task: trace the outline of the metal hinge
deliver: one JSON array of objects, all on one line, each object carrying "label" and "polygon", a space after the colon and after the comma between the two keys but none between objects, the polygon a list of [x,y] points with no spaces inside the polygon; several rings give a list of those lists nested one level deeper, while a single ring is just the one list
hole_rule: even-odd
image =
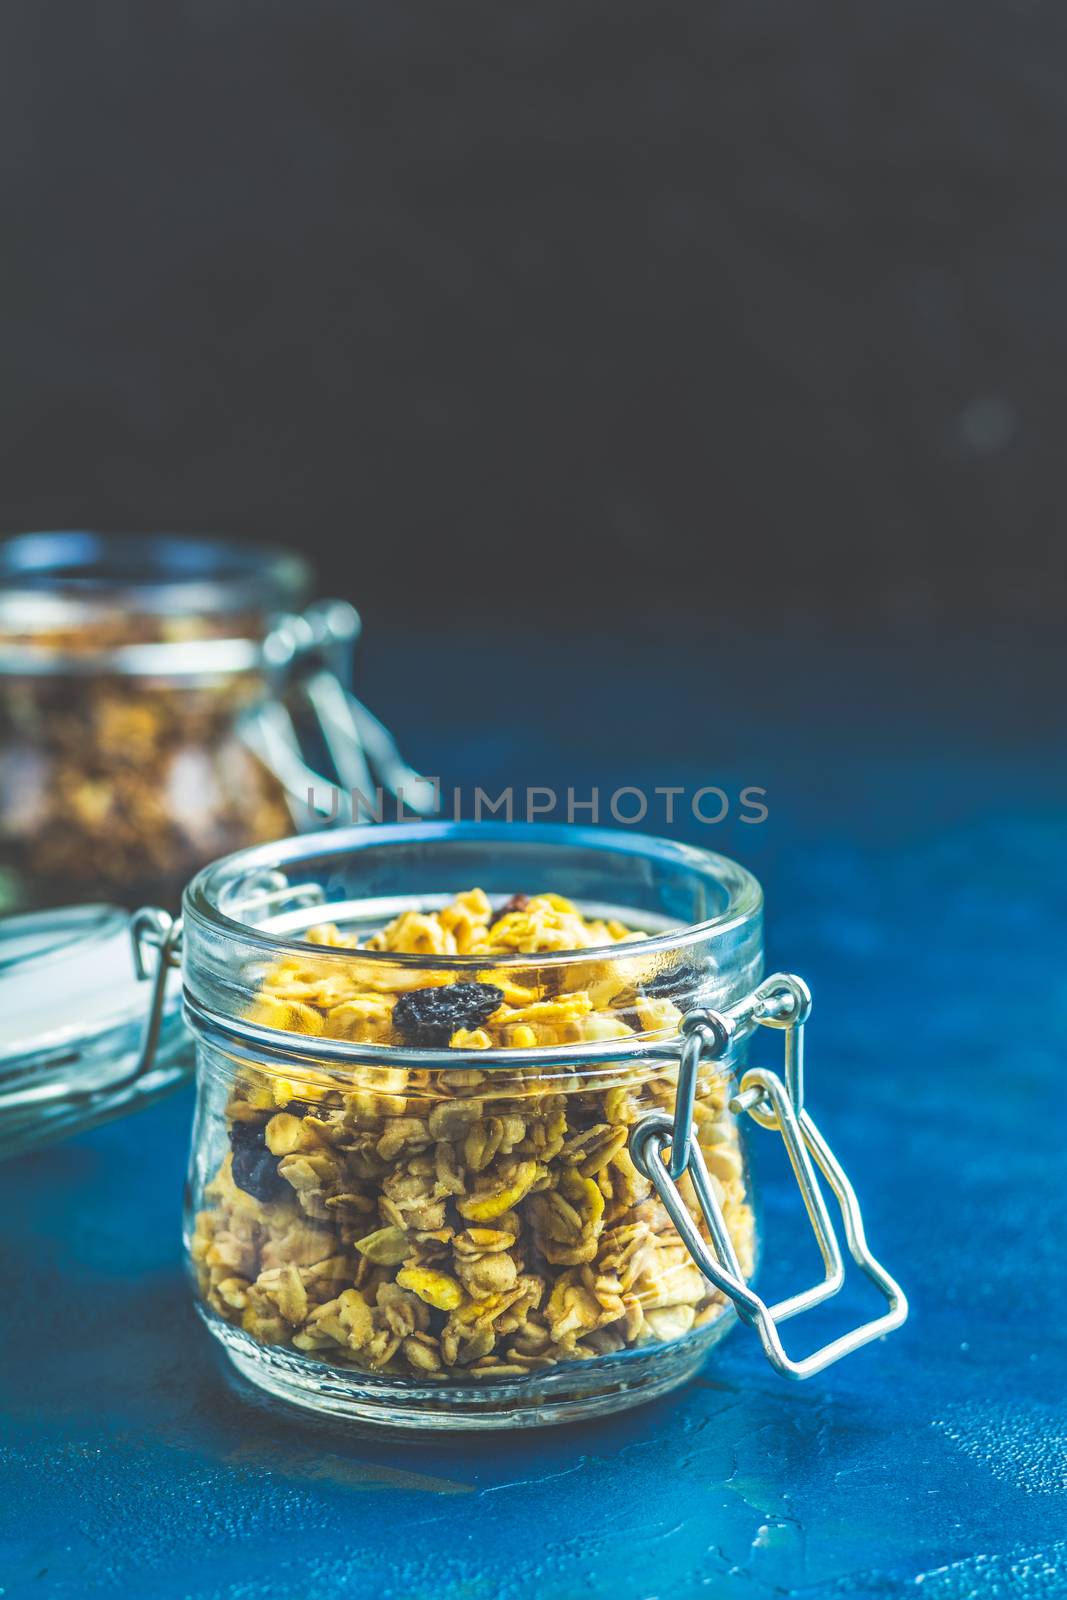
[{"label": "metal hinge", "polygon": [[[285,790],[294,823],[299,831],[321,828],[339,816],[336,805],[324,815],[314,802],[322,789],[352,796],[359,794],[371,805],[378,790],[416,816],[431,816],[438,810],[438,787],[407,764],[392,734],[354,694],[352,687],[354,649],[361,629],[358,613],[346,601],[318,601],[301,614],[278,617],[264,645],[264,658],[272,680],[273,698],[244,718],[241,732],[256,756],[268,766]],[[307,722],[332,771],[328,776],[312,767],[286,700],[299,701],[301,727]]]},{"label": "metal hinge", "polygon": [[[683,1019],[675,1115],[655,1111],[642,1118],[631,1131],[630,1148],[636,1166],[651,1180],[674,1225],[706,1279],[734,1304],[741,1319],[756,1330],[768,1361],[782,1376],[808,1378],[865,1344],[901,1326],[908,1314],[907,1299],[897,1283],[872,1255],[866,1241],[859,1203],[849,1180],[804,1107],[803,1029],[811,1009],[810,991],[799,977],[776,973],[735,1006],[723,1011],[693,1010]],[[822,1281],[769,1307],[746,1283],[692,1124],[700,1061],[722,1059],[734,1044],[761,1024],[784,1031],[785,1080],[765,1068],[748,1069],[729,1105],[734,1114],[748,1113],[759,1126],[780,1132],[825,1266]],[[845,1283],[842,1253],[812,1161],[826,1179],[839,1205],[851,1257],[885,1297],[889,1309],[881,1316],[857,1327],[798,1361],[787,1356],[779,1337],[778,1324],[835,1296]],[[711,1242],[705,1241],[676,1184],[685,1171],[690,1175]]]},{"label": "metal hinge", "polygon": [[131,915],[130,930],[137,979],[153,983],[148,1008],[141,1035],[136,1063],[129,1076],[130,1083],[150,1071],[155,1062],[165,1009],[167,984],[170,971],[180,965],[181,956],[182,922],[161,909],[153,907],[143,907]]},{"label": "metal hinge", "polygon": [[[125,1082],[131,1082],[148,1073],[155,1064],[166,1005],[167,982],[170,971],[180,966],[183,931],[182,921],[157,907],[143,907],[131,915],[130,930],[136,974],[140,981],[151,981],[152,987],[135,1065]],[[235,898],[226,908],[232,916],[302,909],[322,905],[326,897],[320,885],[291,885],[283,872],[273,869],[262,869],[248,874],[235,885]]]}]

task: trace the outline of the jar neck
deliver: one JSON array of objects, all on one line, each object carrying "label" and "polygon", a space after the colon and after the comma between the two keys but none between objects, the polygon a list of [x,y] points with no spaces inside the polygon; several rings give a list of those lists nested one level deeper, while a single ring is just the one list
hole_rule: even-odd
[{"label": "jar neck", "polygon": [[[762,974],[762,901],[758,884],[740,866],[709,853],[642,836],[556,825],[423,822],[331,831],[242,852],[200,874],[185,892],[183,960],[190,1020],[201,1037],[250,1048],[261,1061],[292,1052],[296,1033],[301,1051],[339,1071],[359,1065],[435,1068],[577,1066],[672,1054],[682,1014],[695,1006],[725,1007],[749,992]],[[506,1006],[539,1005],[579,995],[596,1022],[536,1045],[508,1037],[505,1048],[433,1049],[393,1028],[380,1038],[348,1032],[344,1002],[353,995],[395,995],[452,984],[497,987]],[[475,938],[471,954],[417,954],[388,942],[394,919],[415,911],[420,924],[479,904],[490,925],[506,913],[510,898],[528,891],[592,920],[617,942],[562,949]],[[260,1006],[261,986],[279,977],[306,1001],[290,1030],[285,1009]]]},{"label": "jar neck", "polygon": [[204,677],[251,671],[261,664],[263,647],[275,616],[303,602],[310,582],[304,562],[283,552],[251,549],[220,541],[64,532],[19,536],[0,547],[0,671],[30,675],[112,673],[119,676]]}]

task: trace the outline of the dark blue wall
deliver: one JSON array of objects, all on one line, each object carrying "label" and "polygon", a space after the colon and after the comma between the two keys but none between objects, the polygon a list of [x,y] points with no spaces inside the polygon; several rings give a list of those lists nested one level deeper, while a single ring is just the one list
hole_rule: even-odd
[{"label": "dark blue wall", "polygon": [[593,609],[734,611],[753,584],[769,606],[905,623],[1059,616],[1066,589],[1060,523],[1067,227],[1062,202],[1067,105],[1064,13],[1056,5],[796,4],[775,0],[600,6],[581,0],[538,6],[179,0],[167,5],[10,0],[0,13],[0,342],[0,521],[9,528],[60,523],[227,529],[302,542],[368,609],[571,616]]}]

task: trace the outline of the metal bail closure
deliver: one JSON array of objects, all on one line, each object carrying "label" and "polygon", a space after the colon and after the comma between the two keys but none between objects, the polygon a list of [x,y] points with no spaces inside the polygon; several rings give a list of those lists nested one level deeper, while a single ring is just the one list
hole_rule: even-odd
[{"label": "metal bail closure", "polygon": [[[181,966],[183,922],[158,907],[141,907],[131,915],[130,930],[136,974],[140,981],[151,981],[152,989],[134,1068],[123,1082],[131,1083],[150,1072],[156,1060],[166,1009],[168,976],[171,970]],[[324,892],[319,885],[291,885],[283,872],[274,868],[249,873],[237,884],[238,896],[230,909],[232,914],[258,919],[264,915],[319,906],[324,902]]]},{"label": "metal bail closure", "polygon": [[[908,1303],[901,1288],[872,1255],[866,1242],[859,1202],[849,1180],[803,1105],[803,1029],[811,1008],[810,991],[799,977],[776,973],[735,1006],[723,1011],[693,1010],[683,1020],[675,1116],[653,1111],[636,1123],[630,1135],[630,1150],[637,1167],[651,1180],[678,1233],[707,1280],[734,1303],[742,1320],[755,1329],[769,1363],[782,1375],[797,1379],[810,1377],[869,1342],[899,1328],[908,1316]],[[780,1132],[823,1260],[825,1274],[820,1282],[770,1307],[746,1284],[697,1140],[693,1136],[693,1112],[700,1061],[723,1059],[736,1041],[754,1031],[758,1024],[784,1031],[785,1080],[763,1067],[747,1070],[729,1107],[736,1115],[746,1111],[759,1126]],[[888,1310],[797,1361],[785,1354],[777,1325],[835,1296],[845,1283],[842,1253],[812,1161],[827,1181],[839,1205],[850,1255],[887,1301]],[[709,1233],[710,1245],[702,1236],[675,1182],[688,1170]]]},{"label": "metal bail closure", "polygon": [[[380,821],[384,796],[396,802],[400,813],[431,817],[439,808],[438,786],[412,768],[402,755],[393,735],[352,691],[354,649],[362,628],[359,615],[346,601],[330,600],[315,602],[303,614],[278,617],[263,646],[263,656],[272,683],[272,698],[242,720],[242,734],[255,755],[269,767],[284,788],[295,827],[303,833],[343,820],[358,821],[357,801]],[[315,798],[323,787],[332,798],[331,809],[324,812]],[[352,818],[341,817],[341,793],[351,797]],[[300,730],[312,733],[310,753],[306,748]]]}]

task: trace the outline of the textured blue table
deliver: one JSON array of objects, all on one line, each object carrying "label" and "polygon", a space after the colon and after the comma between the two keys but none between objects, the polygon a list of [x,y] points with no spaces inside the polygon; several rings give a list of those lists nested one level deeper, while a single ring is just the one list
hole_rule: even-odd
[{"label": "textured blue table", "polygon": [[[5,1414],[0,1502],[0,1591],[5,1595],[137,1595],[204,1600],[373,1595],[394,1600],[742,1595],[1067,1595],[1067,1297],[1064,1290],[1067,774],[1057,696],[1063,663],[1037,645],[955,646],[947,652],[726,641],[684,659],[663,645],[558,644],[533,680],[521,673],[534,641],[493,635],[454,654],[444,679],[439,641],[379,635],[368,659],[368,690],[427,769],[464,784],[766,784],[771,815],[764,825],[679,830],[745,858],[767,887],[769,962],[804,972],[817,997],[810,1033],[809,1102],[860,1189],[873,1246],[910,1291],[914,1315],[904,1330],[801,1387],[776,1379],[746,1332],[736,1331],[686,1391],[594,1426],[502,1437],[365,1438],[270,1408],[230,1385],[194,1320],[181,1275],[177,1238],[190,1094],[1,1169]],[[795,1286],[815,1265],[782,1156],[758,1133],[768,1288]],[[789,1324],[792,1341],[811,1340],[875,1304],[852,1284],[818,1328]],[[485,680],[476,698],[459,687],[473,669]],[[478,741],[456,742],[477,721]]]}]

